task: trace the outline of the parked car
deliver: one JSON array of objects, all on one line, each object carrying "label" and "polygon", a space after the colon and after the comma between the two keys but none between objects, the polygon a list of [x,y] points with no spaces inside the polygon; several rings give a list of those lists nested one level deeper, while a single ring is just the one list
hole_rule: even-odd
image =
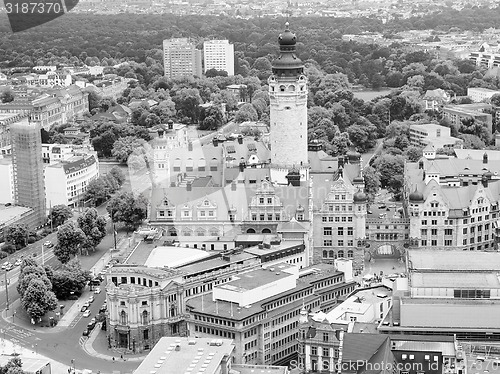
[{"label": "parked car", "polygon": [[99,310],[100,313],[105,312],[107,309],[107,305],[102,305],[100,309]]},{"label": "parked car", "polygon": [[14,267],[10,262],[5,268],[6,271],[9,271],[13,269]]},{"label": "parked car", "polygon": [[85,329],[82,334],[84,336],[89,336],[89,330],[87,329]]},{"label": "parked car", "polygon": [[101,288],[99,287],[97,287],[94,291],[95,294],[100,294],[101,292]]},{"label": "parked car", "polygon": [[94,300],[94,296],[90,296],[88,300],[89,305],[91,302],[92,304]]},{"label": "parked car", "polygon": [[87,310],[88,306],[84,304],[81,308],[81,312],[85,312]]},{"label": "parked car", "polygon": [[20,258],[21,259],[17,259],[14,265],[16,266],[20,266],[22,263],[22,259]]},{"label": "parked car", "polygon": [[1,269],[4,269],[2,270],[6,269],[6,268],[10,263],[7,261],[3,263],[1,267]]},{"label": "parked car", "polygon": [[51,248],[55,245],[50,241],[45,241],[43,245],[49,248]]},{"label": "parked car", "polygon": [[83,315],[83,317],[87,318],[90,317],[91,313],[90,310],[86,310]]}]

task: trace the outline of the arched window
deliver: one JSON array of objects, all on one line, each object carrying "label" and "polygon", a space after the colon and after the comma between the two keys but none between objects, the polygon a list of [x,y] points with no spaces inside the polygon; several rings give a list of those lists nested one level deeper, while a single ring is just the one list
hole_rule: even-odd
[{"label": "arched window", "polygon": [[268,228],[264,228],[262,231],[263,234],[267,234],[266,233],[270,234],[271,232],[272,231]]},{"label": "arched window", "polygon": [[257,232],[252,228],[248,228],[246,232],[248,233],[252,233],[252,234]]},{"label": "arched window", "polygon": [[334,258],[334,252],[335,251],[331,250],[329,252],[329,258]]},{"label": "arched window", "polygon": [[323,258],[327,258],[328,254],[329,253],[325,250],[323,250]]},{"label": "arched window", "polygon": [[338,256],[336,257],[340,258],[343,258],[344,256],[344,252],[343,250],[339,250],[338,252]]},{"label": "arched window", "polygon": [[280,87],[280,91],[283,92],[284,92],[286,88],[284,87],[286,86],[282,85]]},{"label": "arched window", "polygon": [[146,310],[142,312],[142,323],[143,325],[147,325],[148,323],[148,313]]},{"label": "arched window", "polygon": [[127,319],[127,315],[125,311],[122,310],[120,314],[120,325],[127,325],[128,323]]},{"label": "arched window", "polygon": [[170,228],[169,231],[169,236],[177,236],[178,234],[177,235],[177,230],[174,228]]},{"label": "arched window", "polygon": [[176,309],[175,305],[172,305],[170,309],[170,317],[175,317],[177,313],[176,314]]},{"label": "arched window", "polygon": [[353,258],[354,256],[353,250],[348,250],[347,255],[348,258]]},{"label": "arched window", "polygon": [[288,91],[292,91],[291,92],[295,91],[295,86],[294,85],[290,85],[288,88]]},{"label": "arched window", "polygon": [[215,228],[211,228],[210,231],[210,235],[213,236],[219,236],[219,229]]}]

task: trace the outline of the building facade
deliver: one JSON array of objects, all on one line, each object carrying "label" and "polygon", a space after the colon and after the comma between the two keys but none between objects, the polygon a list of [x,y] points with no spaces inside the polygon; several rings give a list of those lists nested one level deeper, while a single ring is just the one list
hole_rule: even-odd
[{"label": "building facade", "polygon": [[14,195],[16,204],[22,206],[32,208],[34,212],[33,224],[36,227],[45,224],[46,220],[46,204],[41,141],[40,128],[39,124],[28,122],[17,123],[12,124],[10,130],[12,142],[12,153],[14,184]]},{"label": "building facade", "polygon": [[210,40],[203,43],[204,71],[205,74],[207,70],[214,69],[221,71],[226,71],[230,77],[234,75],[234,45],[230,44],[228,40]]},{"label": "building facade", "polygon": [[202,74],[201,51],[197,50],[192,42],[186,38],[175,38],[171,39],[163,40],[163,47],[164,73],[166,77],[171,78],[186,76],[196,76],[201,77]]},{"label": "building facade", "polygon": [[432,146],[435,150],[442,148],[463,148],[463,140],[451,136],[451,128],[434,124],[412,124],[410,127],[410,143],[418,147],[424,147],[428,145]]},{"label": "building facade", "polygon": [[467,96],[469,96],[473,102],[484,102],[489,100],[492,96],[496,94],[500,94],[500,91],[496,90],[494,90],[478,87],[469,87],[467,90]]}]

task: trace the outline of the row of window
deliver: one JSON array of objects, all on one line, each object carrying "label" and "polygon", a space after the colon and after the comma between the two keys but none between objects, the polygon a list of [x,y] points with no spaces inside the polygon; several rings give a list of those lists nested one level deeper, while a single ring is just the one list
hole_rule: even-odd
[{"label": "row of window", "polygon": [[[330,239],[325,239],[327,240],[323,240],[323,246],[325,247],[329,247],[333,246],[333,241]],[[348,247],[353,247],[354,245],[354,241],[352,240],[347,240],[346,242]],[[342,247],[344,246],[344,240],[338,240],[337,242],[337,246]]]},{"label": "row of window", "polygon": [[349,216],[350,217],[341,216],[343,217],[335,216],[336,217],[331,216],[327,217],[328,216],[323,216],[322,218],[322,222],[351,222],[353,221],[353,217]]},{"label": "row of window", "polygon": [[[340,226],[341,227],[337,227],[337,235],[339,236],[343,236],[345,232],[346,232],[348,236],[352,236],[353,234],[353,227],[347,227],[347,230],[344,230],[344,227]],[[332,227],[323,227],[323,235],[325,236],[329,236],[333,235],[333,231]]]},{"label": "row of window", "polygon": [[[141,279],[142,281],[142,286],[151,287],[153,287],[153,282],[152,280],[148,280],[145,278],[141,278],[137,277],[137,284],[141,286]],[[123,277],[122,275],[121,279],[120,284],[125,284],[129,283],[132,284],[136,284],[136,277]],[[116,285],[118,285],[118,277],[112,277],[112,282]],[[154,281],[154,286],[159,286],[159,283],[156,281]]]},{"label": "row of window", "polygon": [[194,315],[194,319],[197,320],[214,324],[218,324],[231,327],[235,327],[235,322],[229,321],[224,319],[209,317],[197,315]]},{"label": "row of window", "polygon": [[211,328],[207,328],[209,327],[195,325],[195,332],[199,332],[212,335],[221,336],[221,337],[235,339],[235,333],[228,331]]},{"label": "row of window", "polygon": [[[273,214],[271,213],[266,213],[268,214],[262,213],[258,215],[256,213],[252,213],[251,216],[252,221],[257,221],[257,219],[258,217],[260,221],[265,221],[267,217],[267,221],[273,221]],[[279,221],[281,218],[281,214],[279,213],[275,213],[274,216],[274,220]]]},{"label": "row of window", "polygon": [[[297,352],[297,344],[294,345],[289,347],[288,348],[273,355],[272,356],[272,362],[275,362],[281,359]],[[267,354],[266,357],[266,361],[267,363],[269,357]]]},{"label": "row of window", "polygon": [[273,339],[293,329],[296,329],[298,325],[298,323],[299,322],[295,321],[291,323],[274,331],[273,330],[271,335]]}]

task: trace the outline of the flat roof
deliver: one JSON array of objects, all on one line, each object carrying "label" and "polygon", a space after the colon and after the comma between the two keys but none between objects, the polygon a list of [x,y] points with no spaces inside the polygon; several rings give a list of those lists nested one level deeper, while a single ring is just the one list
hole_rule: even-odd
[{"label": "flat roof", "polygon": [[232,254],[228,255],[229,260],[224,260],[220,254],[213,258],[202,260],[198,262],[184,265],[178,268],[190,274],[195,274],[199,272],[206,271],[219,268],[236,262],[243,261],[251,259],[256,257],[253,255],[249,254],[242,252],[244,253]]},{"label": "flat roof", "polygon": [[493,273],[465,273],[461,272],[449,273],[426,273],[410,273],[411,281],[411,287],[414,288],[463,288],[500,288],[500,275]]},{"label": "flat roof", "polygon": [[181,374],[188,373],[195,374],[199,373],[208,374],[213,374],[218,373],[222,362],[225,357],[230,361],[230,357],[235,347],[231,339],[191,338],[165,337],[161,338],[135,371],[136,373],[165,374]]},{"label": "flat roof", "polygon": [[211,255],[207,252],[202,250],[187,247],[165,246],[158,246],[152,250],[144,265],[150,267],[164,267],[166,266],[176,268],[194,261],[202,259]]},{"label": "flat roof", "polygon": [[293,265],[289,265],[281,262],[280,264],[266,268],[267,269],[262,268],[235,275],[232,281],[217,286],[215,287],[235,292],[243,292],[261,287],[272,282],[292,276],[290,272],[283,271],[286,269],[294,267]]},{"label": "flat roof", "polygon": [[419,271],[434,270],[439,270],[451,272],[454,271],[475,271],[473,270],[497,272],[500,268],[500,253],[496,252],[481,252],[477,251],[473,253],[466,251],[427,250],[422,250],[409,250],[408,255],[409,263],[407,268]]},{"label": "flat roof", "polygon": [[262,365],[237,364],[230,365],[233,370],[240,374],[288,374],[289,372],[286,366]]},{"label": "flat roof", "polygon": [[244,249],[244,251],[254,255],[260,256],[284,250],[293,248],[302,245],[304,245],[303,241],[299,240],[295,241],[284,241],[282,242],[278,245],[271,245],[270,248],[259,248],[259,245],[250,247]]},{"label": "flat roof", "polygon": [[31,208],[24,207],[20,206],[16,206],[12,205],[7,207],[3,205],[0,205],[0,224],[6,223],[13,219],[22,215],[32,210]]},{"label": "flat roof", "polygon": [[22,363],[22,368],[23,372],[30,373],[35,373],[49,365],[50,365],[50,360],[43,358],[37,358],[18,356],[8,356],[0,355],[0,366],[4,366],[12,359],[16,357],[20,358]]}]

